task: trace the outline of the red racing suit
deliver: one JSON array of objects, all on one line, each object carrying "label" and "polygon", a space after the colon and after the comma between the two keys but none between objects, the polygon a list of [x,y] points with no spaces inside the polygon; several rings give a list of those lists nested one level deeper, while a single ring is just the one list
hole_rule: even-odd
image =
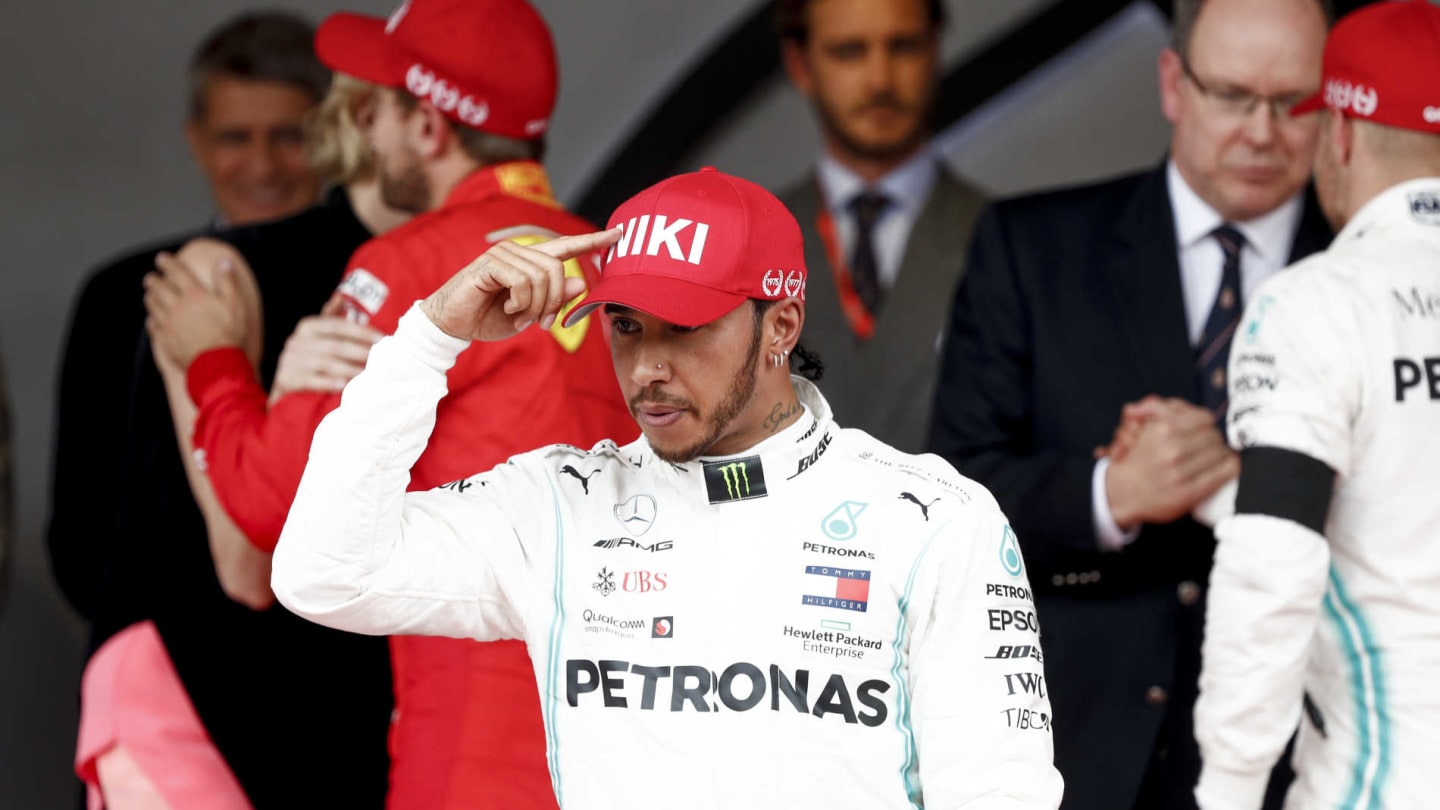
[{"label": "red racing suit", "polygon": [[[391,732],[390,808],[554,808],[538,694],[524,643],[394,636],[391,643],[397,709]],[[412,487],[422,490],[465,477],[533,447],[558,442],[587,447],[605,437],[629,438],[639,434],[619,391],[598,316],[564,329],[562,314],[549,332],[534,326],[510,341],[471,344],[448,374],[449,395],[438,408],[436,432],[412,470]],[[527,242],[596,230],[591,224],[564,211],[553,198],[543,167],[534,162],[514,162],[481,168],[462,180],[440,207],[362,246],[353,256],[339,288],[350,317],[390,334],[406,311],[499,240]],[[266,395],[239,349],[223,348],[199,355],[188,370],[187,385],[199,411],[194,438],[215,491],[229,514],[259,548],[273,550],[303,472],[314,429],[341,400],[338,394],[298,393],[285,396],[266,410]],[[598,255],[567,262],[566,273],[597,280]]]}]

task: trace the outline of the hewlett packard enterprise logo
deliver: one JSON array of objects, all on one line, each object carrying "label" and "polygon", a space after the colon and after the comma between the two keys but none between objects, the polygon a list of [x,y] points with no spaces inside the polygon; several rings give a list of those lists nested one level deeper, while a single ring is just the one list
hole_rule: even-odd
[{"label": "hewlett packard enterprise logo", "polygon": [[703,463],[703,473],[710,504],[718,504],[759,498],[767,495],[763,469],[759,455],[735,459]]}]

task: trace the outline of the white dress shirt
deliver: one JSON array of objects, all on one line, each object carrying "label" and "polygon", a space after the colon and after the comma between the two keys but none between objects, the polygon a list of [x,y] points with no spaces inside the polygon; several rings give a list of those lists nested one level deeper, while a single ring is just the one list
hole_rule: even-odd
[{"label": "white dress shirt", "polygon": [[[1220,288],[1224,257],[1223,249],[1210,233],[1226,221],[1187,184],[1172,159],[1167,165],[1167,187],[1173,215],[1188,336],[1192,347],[1198,343]],[[1291,248],[1303,211],[1303,192],[1295,195],[1273,211],[1252,220],[1231,223],[1245,238],[1240,264],[1242,304],[1247,303],[1260,283],[1288,265]],[[1110,509],[1105,488],[1105,477],[1109,464],[1108,457],[1096,462],[1092,479],[1092,510],[1098,543],[1102,549],[1119,550],[1138,536],[1138,526],[1126,533],[1117,525]]]},{"label": "white dress shirt", "polygon": [[[831,214],[843,261],[848,262],[857,237],[857,229],[850,206],[853,199],[868,188],[886,196],[890,201],[877,221],[872,236],[880,285],[887,291],[893,287],[897,279],[910,232],[929,196],[939,171],[938,158],[928,145],[872,185],[823,151],[817,165],[817,176],[824,203]],[[806,228],[812,223],[801,223]]]}]

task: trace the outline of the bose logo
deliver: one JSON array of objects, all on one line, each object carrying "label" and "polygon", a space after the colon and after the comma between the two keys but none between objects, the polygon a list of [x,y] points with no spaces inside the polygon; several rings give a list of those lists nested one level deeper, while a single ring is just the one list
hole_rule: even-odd
[{"label": "bose logo", "polygon": [[1434,106],[1427,106],[1423,111],[1423,118],[1428,123],[1440,123],[1440,107]]},{"label": "bose logo", "polygon": [[[661,247],[665,247],[668,256],[673,260],[699,265],[702,259],[710,225],[681,218],[671,221],[664,215],[653,216],[643,215],[621,224],[622,234],[619,240],[612,248],[606,259],[607,264],[612,259],[639,255],[657,256]],[[679,236],[690,230],[688,249],[682,249]]]}]

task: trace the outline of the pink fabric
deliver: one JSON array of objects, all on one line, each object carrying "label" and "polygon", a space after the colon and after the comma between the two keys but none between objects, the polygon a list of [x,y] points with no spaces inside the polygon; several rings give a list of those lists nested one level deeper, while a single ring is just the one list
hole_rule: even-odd
[{"label": "pink fabric", "polygon": [[117,744],[98,757],[95,763],[99,783],[104,785],[103,795],[99,785],[87,784],[88,810],[174,810],[158,789],[123,746]]},{"label": "pink fabric", "polygon": [[[75,766],[77,775],[88,784],[93,797],[97,791],[109,798],[108,780],[114,777],[116,792],[134,797],[134,808],[206,808],[210,810],[251,810],[250,802],[206,732],[183,687],[153,623],[146,621],[131,626],[107,641],[90,660],[83,675],[81,716]],[[148,797],[145,783],[135,779],[137,769],[157,795]]]}]

